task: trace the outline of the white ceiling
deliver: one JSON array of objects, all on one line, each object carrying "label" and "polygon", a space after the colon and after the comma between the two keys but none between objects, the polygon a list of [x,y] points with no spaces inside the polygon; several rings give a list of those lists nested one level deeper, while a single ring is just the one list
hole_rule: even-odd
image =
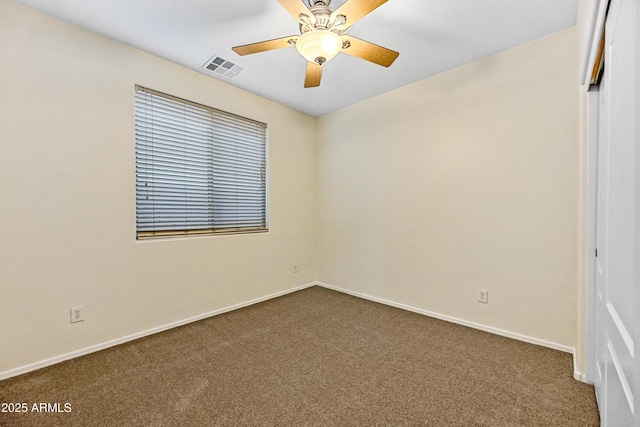
[{"label": "white ceiling", "polygon": [[[348,34],[400,52],[400,56],[390,68],[385,68],[345,54],[340,54],[324,66],[321,87],[303,89],[306,63],[293,47],[241,57],[232,52],[231,47],[270,39],[299,34],[298,24],[276,0],[14,0],[23,4],[211,76],[202,67],[215,53],[246,68],[241,74],[231,79],[217,75],[212,77],[314,116],[318,116],[487,56],[574,25],[576,20],[577,0],[390,0],[355,24]],[[334,10],[346,0],[333,0],[330,7]]]}]

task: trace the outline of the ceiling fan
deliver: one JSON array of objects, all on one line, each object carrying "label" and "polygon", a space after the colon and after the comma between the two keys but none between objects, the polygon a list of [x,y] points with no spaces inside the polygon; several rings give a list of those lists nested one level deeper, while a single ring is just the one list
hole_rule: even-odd
[{"label": "ceiling fan", "polygon": [[[333,12],[329,7],[331,0],[278,0],[285,9],[299,22],[301,35],[294,35],[235,47],[231,48],[240,56],[294,46],[301,55],[308,61],[304,88],[319,87],[322,73],[322,66],[340,52],[355,56],[388,68],[400,54],[394,51],[345,34],[352,25],[388,0],[348,0]],[[308,1],[309,7],[304,3]]]}]

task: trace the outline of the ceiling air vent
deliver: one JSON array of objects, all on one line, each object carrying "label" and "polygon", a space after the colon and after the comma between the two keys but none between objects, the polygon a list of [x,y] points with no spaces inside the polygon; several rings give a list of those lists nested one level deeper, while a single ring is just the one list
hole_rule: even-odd
[{"label": "ceiling air vent", "polygon": [[232,78],[238,75],[244,68],[241,66],[218,56],[215,55],[205,63],[202,68],[212,73],[224,76],[228,78]]}]

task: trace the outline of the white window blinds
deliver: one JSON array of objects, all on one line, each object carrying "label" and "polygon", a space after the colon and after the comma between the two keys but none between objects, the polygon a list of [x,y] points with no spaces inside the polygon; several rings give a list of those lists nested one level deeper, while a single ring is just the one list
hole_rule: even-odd
[{"label": "white window blinds", "polygon": [[141,87],[136,86],[135,95],[136,208],[137,238],[173,235],[266,231],[266,124],[237,116]]}]

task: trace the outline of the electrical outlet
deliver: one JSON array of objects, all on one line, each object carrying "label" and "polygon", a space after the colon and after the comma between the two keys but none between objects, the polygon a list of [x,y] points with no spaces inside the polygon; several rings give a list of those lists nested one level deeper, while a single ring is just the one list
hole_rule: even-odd
[{"label": "electrical outlet", "polygon": [[77,307],[72,307],[70,310],[70,319],[71,323],[73,323],[80,322],[85,320],[85,313],[84,308],[83,306],[79,306]]},{"label": "electrical outlet", "polygon": [[299,271],[298,269],[298,265],[299,264],[295,263],[293,265],[293,273],[297,273]]},{"label": "electrical outlet", "polygon": [[488,303],[488,290],[478,289],[478,302],[484,303]]}]

